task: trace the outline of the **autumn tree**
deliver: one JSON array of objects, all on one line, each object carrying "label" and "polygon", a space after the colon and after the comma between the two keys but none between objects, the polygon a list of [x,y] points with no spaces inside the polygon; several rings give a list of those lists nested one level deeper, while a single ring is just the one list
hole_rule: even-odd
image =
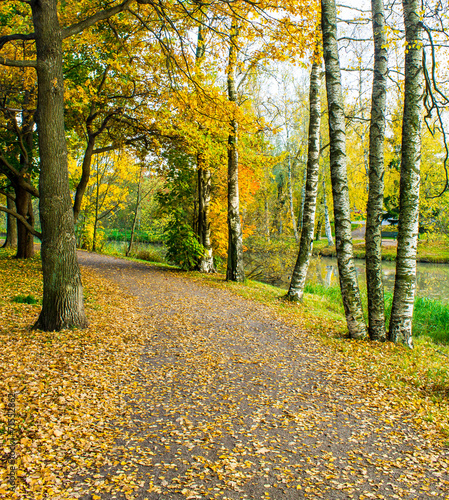
[{"label": "autumn tree", "polygon": [[372,18],[374,41],[374,69],[371,112],[369,162],[369,188],[366,225],[366,268],[368,299],[369,335],[372,340],[386,341],[386,336],[384,306],[384,300],[381,259],[382,236],[381,232],[383,216],[384,176],[384,140],[386,124],[385,114],[386,110],[387,84],[387,44],[383,0],[372,0]]},{"label": "autumn tree", "polygon": [[330,147],[330,166],[333,197],[337,258],[342,296],[349,333],[352,338],[362,338],[366,336],[366,330],[354,263],[351,230],[351,224],[347,174],[345,120],[337,40],[336,7],[334,0],[321,0],[322,13],[321,24],[323,36],[323,50],[325,65],[326,85],[328,104],[328,112]]},{"label": "autumn tree", "polygon": [[29,5],[31,9],[34,33],[4,35],[0,40],[0,49],[16,40],[34,40],[36,48],[36,60],[16,60],[1,56],[0,63],[7,66],[20,67],[33,67],[37,70],[38,92],[38,137],[40,164],[39,189],[40,203],[40,217],[42,232],[43,302],[42,310],[35,327],[49,331],[58,330],[68,327],[85,327],[87,323],[83,303],[83,297],[80,273],[75,251],[75,237],[73,212],[68,180],[67,149],[64,125],[64,96],[62,39],[78,33],[99,21],[107,18],[125,9],[132,2],[126,1],[105,10],[100,10],[93,15],[62,30],[58,18],[57,0],[30,0]]},{"label": "autumn tree", "polygon": [[402,145],[399,212],[398,245],[396,264],[396,275],[392,310],[390,320],[389,339],[394,342],[400,342],[412,347],[412,323],[416,281],[416,255],[418,235],[420,169],[421,139],[421,124],[423,81],[422,52],[422,29],[419,11],[419,3],[415,0],[402,0],[406,40],[404,104],[402,131]]},{"label": "autumn tree", "polygon": [[302,299],[310,257],[312,250],[318,188],[320,145],[320,120],[321,116],[320,94],[321,66],[318,60],[321,56],[318,49],[314,55],[310,79],[310,98],[309,96],[310,108],[307,172],[305,194],[305,198],[300,245],[298,256],[292,275],[290,286],[287,294],[287,298],[298,301]]}]

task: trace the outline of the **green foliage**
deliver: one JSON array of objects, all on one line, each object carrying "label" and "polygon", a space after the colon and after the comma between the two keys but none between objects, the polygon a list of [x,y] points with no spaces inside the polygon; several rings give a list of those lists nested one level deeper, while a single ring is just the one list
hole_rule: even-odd
[{"label": "green foliage", "polygon": [[[143,230],[138,230],[134,232],[134,242],[151,243],[158,243],[162,242],[163,238],[163,232],[157,228],[153,228],[155,229],[145,231]],[[105,236],[107,241],[114,241],[129,242],[131,234],[131,229],[125,229],[111,228],[104,230]]]},{"label": "green foliage", "polygon": [[158,192],[157,197],[161,208],[160,215],[165,216],[164,239],[167,249],[166,257],[169,262],[187,270],[195,268],[204,251],[204,247],[199,243],[192,224],[196,219],[196,215],[192,210],[196,193],[196,172],[191,157],[176,149],[172,149],[165,153],[168,164],[168,169],[164,188]]},{"label": "green foliage", "polygon": [[197,238],[190,225],[185,222],[183,211],[179,209],[172,212],[172,217],[165,228],[164,235],[167,248],[167,257],[168,261],[184,269],[189,270],[193,269],[204,252],[204,247],[198,242]]}]

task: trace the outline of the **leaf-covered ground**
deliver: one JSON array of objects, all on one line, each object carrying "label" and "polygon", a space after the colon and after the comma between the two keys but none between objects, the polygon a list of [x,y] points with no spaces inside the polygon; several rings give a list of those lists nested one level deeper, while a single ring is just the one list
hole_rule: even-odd
[{"label": "leaf-covered ground", "polygon": [[[386,387],[349,362],[347,357],[273,313],[271,309],[221,289],[196,282],[177,272],[92,254],[80,253],[91,325],[85,332],[69,331],[54,335],[25,330],[37,316],[38,306],[11,302],[15,295],[32,293],[18,278],[17,261],[11,261],[1,269],[11,293],[1,295],[0,360],[2,401],[5,405],[8,392],[21,390],[16,400],[17,440],[16,451],[18,468],[16,498],[80,498],[197,499],[402,498],[449,498],[449,453],[432,422],[419,423],[417,403],[411,397],[405,404],[397,390]],[[8,489],[8,468],[2,468],[2,491],[6,498],[14,498]],[[8,459],[8,434],[3,449],[4,460]],[[0,425],[7,426],[7,418],[2,416]]]}]

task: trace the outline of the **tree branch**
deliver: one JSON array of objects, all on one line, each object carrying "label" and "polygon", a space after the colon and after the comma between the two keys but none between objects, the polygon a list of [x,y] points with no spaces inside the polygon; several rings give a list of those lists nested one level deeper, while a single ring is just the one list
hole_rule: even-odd
[{"label": "tree branch", "polygon": [[36,68],[37,66],[37,61],[27,60],[13,60],[7,59],[1,56],[0,57],[0,64],[5,66],[16,67],[24,68],[25,67],[32,67]]},{"label": "tree branch", "polygon": [[19,214],[13,210],[7,208],[7,207],[0,205],[0,211],[6,212],[8,214],[12,215],[22,223],[30,233],[42,240],[42,233],[41,233],[37,231],[27,222],[26,218]]},{"label": "tree branch", "polygon": [[79,33],[100,21],[105,20],[120,12],[124,11],[131,4],[133,0],[126,0],[118,5],[102,11],[98,12],[82,21],[71,26],[67,27],[62,30],[62,38],[64,39]]},{"label": "tree branch", "polygon": [[0,194],[5,196],[13,201],[15,201],[15,196],[10,193],[7,192],[1,189],[0,190]]}]

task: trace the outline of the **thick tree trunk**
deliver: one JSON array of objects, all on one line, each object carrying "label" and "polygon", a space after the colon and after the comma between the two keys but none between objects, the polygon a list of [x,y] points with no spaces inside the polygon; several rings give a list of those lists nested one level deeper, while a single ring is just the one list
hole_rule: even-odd
[{"label": "thick tree trunk", "polygon": [[37,52],[38,98],[38,129],[40,164],[39,190],[40,194],[40,217],[43,237],[41,250],[43,275],[43,304],[41,313],[35,327],[48,331],[59,330],[72,327],[87,327],[87,322],[84,310],[80,271],[76,256],[73,212],[69,189],[66,143],[64,125],[64,116],[62,60],[62,46],[61,33],[57,13],[57,0],[31,0]]},{"label": "thick tree trunk", "polygon": [[336,247],[341,291],[350,338],[362,338],[366,336],[366,330],[354,263],[351,230],[349,195],[347,176],[345,121],[337,40],[336,9],[335,0],[321,0],[322,16],[323,49],[326,73],[326,86],[328,102],[330,149],[330,164],[332,188],[334,205],[334,215],[336,238]]},{"label": "thick tree trunk", "polygon": [[211,240],[210,223],[210,211],[211,189],[211,172],[207,167],[205,158],[203,154],[199,153],[197,156],[198,174],[198,198],[199,202],[198,207],[199,214],[198,219],[198,228],[199,240],[204,248],[204,253],[200,259],[198,266],[199,271],[205,273],[212,273],[216,272],[214,265]]},{"label": "thick tree trunk", "polygon": [[[230,122],[230,131],[228,139],[228,254],[226,280],[240,282],[244,281],[243,252],[243,242],[239,208],[238,167],[238,124],[236,119],[232,118]],[[228,98],[232,105],[237,106],[237,95],[235,85],[235,75],[237,60],[237,48],[236,44],[238,27],[234,19],[231,28],[230,38],[229,61],[227,71],[227,76]]]},{"label": "thick tree trunk", "polygon": [[[13,216],[9,214],[6,214],[6,238],[2,248],[17,248],[18,238],[17,230],[18,226],[17,219]],[[16,206],[14,200],[8,197],[7,198],[7,207],[8,209],[16,211]]]},{"label": "thick tree trunk", "polygon": [[300,245],[299,251],[295,267],[293,271],[290,286],[286,297],[293,301],[298,301],[302,300],[304,288],[312,250],[318,186],[320,146],[320,115],[321,111],[320,100],[320,67],[318,63],[314,62],[312,68],[310,82],[310,109],[308,151],[307,173],[305,197]]},{"label": "thick tree trunk", "polygon": [[323,192],[323,200],[324,210],[325,228],[325,232],[328,244],[328,246],[333,246],[334,243],[332,235],[332,231],[329,214],[329,210],[327,202],[326,191],[325,183],[324,178],[322,182]]},{"label": "thick tree trunk", "polygon": [[403,119],[400,188],[400,196],[397,257],[396,262],[396,274],[393,303],[390,324],[389,339],[394,342],[402,343],[412,348],[412,323],[415,293],[416,277],[416,257],[418,234],[419,208],[420,160],[421,148],[421,123],[423,80],[422,55],[422,29],[419,15],[420,5],[417,0],[403,0],[403,12],[407,43],[405,61],[405,89]]},{"label": "thick tree trunk", "polygon": [[[34,237],[22,223],[18,219],[17,224],[17,249],[16,258],[23,259],[34,257]],[[34,227],[34,217],[31,197],[30,193],[18,185],[14,185],[15,193],[15,201],[17,213],[23,216],[30,225]]]},{"label": "thick tree trunk", "polygon": [[366,232],[366,273],[368,300],[369,335],[372,340],[385,341],[386,337],[384,306],[384,293],[382,275],[382,262],[381,258],[382,240],[381,234],[384,187],[384,147],[388,57],[386,48],[387,44],[383,0],[372,0],[372,17],[374,40],[374,70],[371,111],[369,161],[369,187],[367,209]]}]

